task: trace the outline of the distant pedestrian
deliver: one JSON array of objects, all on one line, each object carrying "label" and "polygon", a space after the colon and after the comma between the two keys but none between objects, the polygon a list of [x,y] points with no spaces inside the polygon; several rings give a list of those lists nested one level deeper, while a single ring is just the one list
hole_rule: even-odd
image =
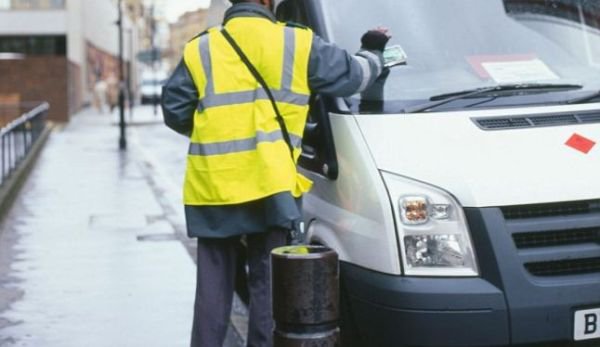
[{"label": "distant pedestrian", "polygon": [[108,87],[106,81],[101,79],[97,79],[94,85],[93,90],[93,104],[99,113],[104,113],[104,109],[107,104],[107,93]]},{"label": "distant pedestrian", "polygon": [[107,86],[106,95],[106,99],[109,106],[110,113],[112,113],[114,109],[118,106],[119,98],[119,81],[117,77],[112,73],[106,80]]},{"label": "distant pedestrian", "polygon": [[165,123],[174,130],[190,137],[184,192],[184,199],[188,236],[198,238],[196,299],[191,343],[193,347],[217,347],[222,345],[229,321],[240,237],[246,235],[249,272],[249,290],[250,296],[248,346],[271,346],[273,325],[270,295],[270,273],[269,254],[273,248],[284,245],[289,231],[297,225],[301,217],[300,197],[310,189],[311,182],[296,171],[296,162],[301,151],[301,140],[306,120],[310,91],[341,96],[352,95],[367,88],[382,72],[382,52],[389,38],[384,29],[368,31],[362,38],[363,50],[353,56],[319,38],[309,29],[293,24],[286,25],[275,21],[272,0],[231,0],[235,4],[225,14],[224,29],[213,28],[193,39],[185,46],[183,58],[163,89],[162,104]]}]

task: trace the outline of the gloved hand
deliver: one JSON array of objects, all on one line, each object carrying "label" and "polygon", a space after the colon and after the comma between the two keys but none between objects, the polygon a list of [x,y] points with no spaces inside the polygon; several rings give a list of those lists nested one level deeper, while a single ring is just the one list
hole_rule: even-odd
[{"label": "gloved hand", "polygon": [[361,41],[362,45],[361,48],[367,50],[375,50],[383,52],[385,49],[386,45],[389,40],[391,36],[387,35],[387,29],[381,28],[369,30],[362,36]]}]

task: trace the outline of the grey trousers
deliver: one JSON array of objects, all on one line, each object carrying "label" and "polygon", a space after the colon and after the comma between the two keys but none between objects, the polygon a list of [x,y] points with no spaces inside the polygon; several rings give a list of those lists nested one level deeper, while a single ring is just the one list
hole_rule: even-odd
[{"label": "grey trousers", "polygon": [[[197,261],[197,282],[192,335],[191,342],[191,347],[219,347],[223,345],[230,318],[235,282],[238,247],[240,236],[222,239],[204,238],[198,238]],[[285,245],[287,232],[279,229],[266,232],[247,235],[247,252],[249,272],[248,286],[250,297],[248,334],[247,347],[271,347],[273,326],[272,315],[270,269],[270,253],[272,249]]]}]

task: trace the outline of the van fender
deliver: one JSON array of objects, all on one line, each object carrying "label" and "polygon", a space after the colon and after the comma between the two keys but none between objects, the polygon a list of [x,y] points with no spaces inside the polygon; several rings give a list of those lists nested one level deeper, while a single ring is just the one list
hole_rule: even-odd
[{"label": "van fender", "polygon": [[309,244],[313,244],[325,246],[330,248],[337,252],[340,260],[347,261],[351,260],[347,251],[343,246],[343,244],[339,238],[337,233],[333,230],[325,225],[324,223],[320,223],[317,219],[311,219],[308,224],[307,229],[307,235],[306,239]]}]

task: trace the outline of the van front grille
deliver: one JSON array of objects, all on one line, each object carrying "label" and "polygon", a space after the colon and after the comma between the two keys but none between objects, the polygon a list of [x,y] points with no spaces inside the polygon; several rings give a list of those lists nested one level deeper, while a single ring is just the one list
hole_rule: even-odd
[{"label": "van front grille", "polygon": [[525,268],[533,275],[538,276],[555,276],[579,274],[587,274],[600,272],[600,257],[591,258],[575,259],[555,261],[535,262],[525,264]]},{"label": "van front grille", "polygon": [[558,115],[554,116],[550,115],[548,116],[539,116],[530,118],[531,122],[536,126],[543,126],[564,125],[575,124],[579,123],[578,119],[573,115]]},{"label": "van front grille", "polygon": [[594,113],[590,114],[580,115],[579,118],[580,119],[582,123],[595,123],[600,122],[600,113]]},{"label": "van front grille", "polygon": [[588,243],[596,243],[600,244],[600,228],[588,228],[584,229],[564,230],[559,231],[519,233],[512,235],[516,246],[520,249],[526,248],[547,247],[564,245]]},{"label": "van front grille", "polygon": [[500,207],[504,217],[506,228],[514,242],[523,266],[532,276],[558,276],[600,273],[600,218],[600,200],[587,200],[556,203]]},{"label": "van front grille", "polygon": [[591,112],[573,113],[548,114],[535,116],[534,115],[520,116],[472,118],[472,121],[479,127],[484,130],[501,130],[525,128],[573,125],[595,123],[600,123],[600,113],[596,111]]},{"label": "van front grille", "polygon": [[523,118],[491,118],[489,119],[484,119],[478,120],[478,124],[485,129],[494,129],[515,128],[530,127],[531,123],[527,119]]},{"label": "van front grille", "polygon": [[501,209],[505,219],[523,219],[558,216],[564,216],[586,214],[600,212],[600,200],[590,200],[588,201],[580,201],[560,203],[540,204],[503,207]]}]

